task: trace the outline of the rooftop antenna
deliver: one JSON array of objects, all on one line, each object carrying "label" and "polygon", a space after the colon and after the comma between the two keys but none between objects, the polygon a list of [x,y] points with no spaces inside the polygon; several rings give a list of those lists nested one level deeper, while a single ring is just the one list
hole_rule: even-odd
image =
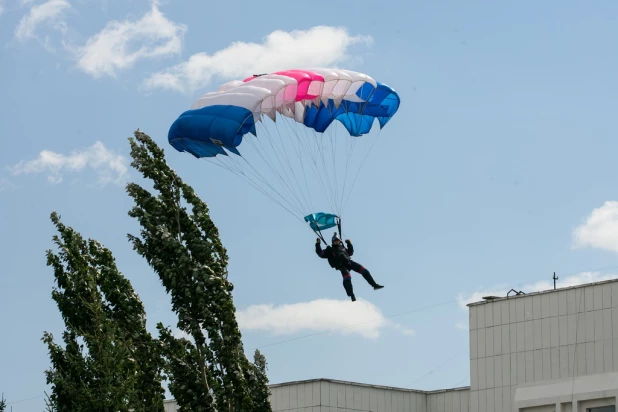
[{"label": "rooftop antenna", "polygon": [[556,277],[556,273],[554,272],[553,278],[554,282],[554,291],[556,288],[556,280],[560,278],[558,277]]}]

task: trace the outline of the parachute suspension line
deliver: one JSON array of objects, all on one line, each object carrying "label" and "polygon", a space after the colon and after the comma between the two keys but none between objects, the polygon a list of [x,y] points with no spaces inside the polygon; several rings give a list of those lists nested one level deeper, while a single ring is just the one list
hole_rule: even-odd
[{"label": "parachute suspension line", "polygon": [[[223,164],[220,159],[212,158],[204,158],[209,162],[230,172],[235,174],[248,183],[257,190],[269,198],[273,201],[278,204],[293,216],[297,219],[302,222],[302,221],[298,216],[282,203],[274,198],[274,197],[256,184],[248,177],[242,171],[238,172],[233,169],[227,165]],[[218,159],[219,161],[214,161]]]},{"label": "parachute suspension line", "polygon": [[[301,154],[301,149],[304,149],[305,153],[309,156],[314,164],[315,166],[315,160],[313,155],[309,152],[304,144],[301,136],[304,136],[304,134],[298,132],[298,128],[288,124],[288,120],[284,121],[286,128],[290,130],[290,134],[293,134],[295,138],[289,139],[292,141],[297,152],[298,157],[304,170],[304,166],[303,157]],[[324,193],[324,184],[319,173],[317,175],[320,186]],[[308,185],[306,173],[305,174],[305,181]]]},{"label": "parachute suspension line", "polygon": [[[331,206],[333,210],[337,215],[341,216],[342,208],[342,201],[343,193],[339,194],[343,190],[338,172],[338,161],[336,145],[341,144],[338,129],[343,127],[338,121],[334,121],[332,125],[327,128],[324,133],[320,133],[319,138],[312,139],[315,143],[317,152],[319,153],[322,166],[322,170],[324,170],[329,188],[329,193],[331,200]],[[349,152],[348,159],[348,163],[351,154]],[[345,178],[342,186],[345,187]],[[314,130],[313,134],[318,134]],[[343,175],[347,177],[347,172]],[[330,144],[330,148],[326,145]]]},{"label": "parachute suspension line", "polygon": [[321,135],[319,135],[313,131],[307,131],[307,134],[313,134],[313,137],[306,137],[312,139],[315,145],[314,163],[316,168],[316,172],[322,177],[324,188],[324,192],[328,197],[328,201],[331,209],[334,209],[334,205],[332,196],[331,192],[331,188],[330,181],[328,177],[328,170],[324,167],[323,160],[320,143]]},{"label": "parachute suspension line", "polygon": [[335,153],[336,135],[338,134],[332,132],[332,129],[329,127],[326,131],[325,135],[323,140],[327,140],[328,143],[330,143],[330,154],[331,158],[330,165],[332,167],[333,179],[332,178],[334,188],[333,192],[333,196],[335,200],[335,207],[334,211],[337,215],[341,215],[340,214],[339,206],[337,202],[338,196],[338,184],[336,164]]},{"label": "parachute suspension line", "polygon": [[[306,140],[312,139],[311,140],[313,143],[313,149],[315,149],[312,154],[312,158],[315,170],[314,171],[319,180],[324,194],[332,210],[336,209],[335,208],[335,202],[330,189],[330,183],[327,169],[319,166],[317,159],[320,153],[317,149],[319,146],[318,139],[320,138],[315,131],[310,132],[306,132],[304,135]],[[313,138],[308,135],[313,134]]]},{"label": "parachute suspension line", "polygon": [[341,209],[339,213],[342,214],[343,212],[344,205],[345,189],[347,185],[347,179],[349,167],[349,163],[353,153],[359,139],[355,137],[351,137],[351,139],[346,139],[348,143],[348,148],[347,155],[346,164],[343,182],[343,187],[340,200],[340,205]]},{"label": "parachute suspension line", "polygon": [[[336,199],[333,194],[334,194],[333,186],[331,180],[328,175],[328,168],[325,161],[325,153],[323,141],[325,140],[325,133],[322,133],[320,137],[318,147],[320,155],[320,159],[327,176],[326,179],[329,189],[329,195],[331,196],[333,203],[333,210],[336,211]],[[318,139],[315,140],[318,141]]]},{"label": "parachute suspension line", "polygon": [[338,165],[343,163],[337,156],[337,151],[335,145],[345,144],[345,140],[340,137],[338,133],[333,133],[332,140],[332,157],[333,167],[335,171],[336,194],[337,208],[337,214],[341,216],[342,210],[341,211],[340,193],[343,189],[343,184],[345,180],[341,181],[342,185],[340,185],[340,181],[338,176],[342,174],[338,171],[339,167]]},{"label": "parachute suspension line", "polygon": [[[281,196],[283,200],[285,200],[261,175],[252,165],[247,162],[249,166],[249,170],[245,171],[242,167],[239,161],[233,156],[227,156],[228,162],[231,165],[227,165],[228,170],[235,171],[237,175],[243,176],[252,182],[254,181],[249,177],[248,173],[253,169],[253,177],[261,181],[265,186],[270,187],[273,191]],[[245,158],[241,156],[242,159],[246,162]],[[223,161],[221,158],[221,164]]]},{"label": "parachute suspension line", "polygon": [[[311,152],[309,144],[304,144],[303,139],[307,141],[310,139],[307,136],[309,132],[306,128],[300,129],[303,131],[299,133],[299,128],[294,127],[294,120],[289,120],[287,117],[283,122],[290,132],[295,135],[299,144],[299,147],[302,147],[310,158],[315,168],[314,171],[317,177],[323,192],[327,195],[329,203],[333,208],[334,204],[331,194],[325,186],[324,181],[320,172],[322,169],[318,166],[316,156],[317,158],[316,152]],[[315,145],[317,139],[311,139]],[[292,124],[288,124],[289,121]],[[312,130],[315,133],[316,132]]]},{"label": "parachute suspension line", "polygon": [[313,230],[320,238],[324,243],[324,244],[328,246],[328,244],[324,238],[322,234],[321,230],[319,230],[319,227],[317,231],[314,229]]},{"label": "parachute suspension line", "polygon": [[[342,208],[343,204],[342,200],[344,195],[347,182],[349,164],[351,157],[353,144],[356,140],[356,138],[352,136],[348,136],[344,133],[343,138],[337,130],[344,128],[338,121],[334,121],[334,124],[329,128],[332,135],[331,142],[332,146],[331,147],[332,162],[336,187],[336,192],[335,192],[337,207],[337,213],[340,217],[343,212]],[[338,146],[348,147],[349,149],[347,155],[338,157],[338,153],[340,153]],[[343,171],[338,169],[345,167]]]},{"label": "parachute suspension line", "polygon": [[[365,154],[359,153],[360,166],[352,167],[352,159],[361,144],[360,137],[352,136],[348,139],[342,139],[338,134],[338,129],[345,127],[338,121],[334,119],[332,123],[322,134],[310,128],[297,128],[291,127],[291,133],[298,139],[290,139],[295,143],[294,147],[297,151],[298,161],[305,172],[304,163],[299,149],[303,150],[308,156],[313,165],[314,171],[319,183],[323,190],[334,213],[341,217],[346,208],[361,171],[373,149],[377,138],[371,140],[371,132],[362,137],[363,144],[369,146]],[[354,120],[359,128],[367,120],[359,118]],[[295,120],[285,117],[283,123],[289,128],[288,121],[294,124]],[[342,146],[342,151],[337,150],[338,146]],[[306,185],[307,177],[304,172]],[[350,182],[352,176],[354,181]],[[341,156],[342,152],[346,155]]]},{"label": "parachute suspension line", "polygon": [[[305,145],[307,153],[311,156],[315,170],[314,171],[320,182],[321,187],[323,192],[327,194],[328,200],[330,206],[334,211],[334,201],[329,190],[327,186],[328,180],[328,171],[323,168],[319,167],[318,163],[317,158],[319,154],[319,148],[317,132],[313,130],[304,130],[303,137],[307,144]],[[313,137],[309,136],[313,134]]]},{"label": "parachute suspension line", "polygon": [[300,148],[301,143],[300,138],[295,133],[295,137],[290,140],[293,142],[295,151],[299,160],[299,162],[303,171],[303,175],[308,193],[309,198],[311,206],[311,210],[314,210],[313,200],[311,195],[311,191],[309,188],[309,184],[307,180],[307,175],[304,164],[304,160],[301,151],[301,146]]},{"label": "parachute suspension line", "polygon": [[[357,140],[355,137],[354,139],[350,139],[348,142],[348,146],[349,148],[347,157],[346,162],[345,172],[344,175],[344,180],[343,178],[344,183],[341,196],[340,203],[343,209],[343,200],[345,195],[345,191],[347,184],[347,180],[350,160],[353,152],[356,147]],[[343,213],[343,210],[341,210],[341,213]]]},{"label": "parachute suspension line", "polygon": [[340,240],[342,240],[343,242],[342,227],[341,223],[341,219],[339,216],[337,219],[337,223],[339,234]]},{"label": "parachute suspension line", "polygon": [[306,179],[306,175],[304,172],[304,166],[302,162],[302,158],[296,149],[295,143],[295,139],[286,139],[286,141],[291,143],[294,147],[294,151],[303,170],[303,175],[305,179],[305,190],[303,191],[296,174],[294,170],[290,161],[290,157],[286,148],[283,137],[281,135],[281,131],[276,127],[278,137],[284,152],[288,167],[293,176],[296,183],[301,189],[301,193],[303,197],[305,202],[309,207],[308,211],[313,210],[313,205],[307,180]]},{"label": "parachute suspension line", "polygon": [[[261,177],[258,171],[256,174],[257,178],[262,181],[264,185],[271,188],[276,194],[280,196],[283,201],[289,205],[286,208],[281,202],[276,200],[273,195],[269,194],[266,190],[256,184],[253,179],[244,172],[241,167],[237,160],[229,156],[230,162],[235,168],[229,165],[218,164],[214,160],[212,163],[216,164],[228,170],[247,181],[249,184],[268,197],[276,203],[277,203],[293,214],[289,209],[294,209],[298,213],[297,207],[288,201],[277,191]],[[221,159],[219,162],[223,163]],[[250,168],[252,166],[249,164]],[[243,160],[247,160],[243,158]]]},{"label": "parachute suspension line", "polygon": [[[282,131],[278,127],[277,130],[282,145],[284,145],[284,140],[293,146],[298,159],[298,162],[303,170],[303,174],[306,186],[307,196],[305,196],[305,192],[301,190],[301,193],[305,199],[305,202],[311,205],[311,209],[307,210],[307,214],[313,211],[313,200],[307,179],[307,175],[305,169],[305,160],[302,155],[301,149],[307,149],[302,145],[302,141],[299,136],[298,128],[293,126],[297,123],[288,119],[290,118],[280,117],[281,121],[289,132],[290,135],[294,135],[296,139],[292,138],[284,139],[282,135]],[[292,162],[290,162],[290,155],[287,149],[285,149],[285,157],[295,180],[300,187],[301,185],[296,174],[292,167]],[[292,124],[291,128],[288,122]]]},{"label": "parachute suspension line", "polygon": [[[301,193],[306,202],[310,207],[307,211],[309,214],[313,209],[313,199],[311,195],[311,191],[305,170],[304,160],[299,147],[297,128],[292,127],[287,138],[283,138],[281,129],[277,128],[278,135],[284,149],[285,156],[288,163],[289,168],[293,175],[294,179],[299,187],[301,187]],[[285,145],[285,143],[292,145],[293,151],[296,155],[297,159],[294,163],[298,165],[299,164],[303,171],[303,175],[305,184],[305,190],[303,190],[299,180],[290,160],[290,155]],[[282,122],[287,125],[285,120]],[[295,136],[293,138],[289,135]]]},{"label": "parachute suspension line", "polygon": [[352,184],[352,186],[344,204],[344,210],[347,205],[347,203],[354,187],[357,179],[362,168],[367,158],[372,150],[374,146],[381,134],[381,129],[380,129],[377,134],[365,156],[358,169]]},{"label": "parachute suspension line", "polygon": [[[286,117],[281,121],[296,138],[292,140],[296,149],[299,162],[305,172],[304,159],[299,152],[304,151],[309,159],[309,163],[313,165],[314,172],[332,210],[338,215],[342,215],[344,199],[349,185],[348,178],[351,172],[350,168],[352,156],[358,144],[356,138],[342,140],[338,135],[337,130],[344,127],[336,120],[323,134],[308,128],[299,129],[287,123],[289,122],[293,125],[297,122]],[[342,145],[347,149],[343,161],[338,160],[336,145]],[[344,178],[340,183],[341,177],[337,169],[339,165],[346,168],[342,174]],[[304,172],[305,182],[308,185],[306,173]],[[329,143],[331,147],[327,147]],[[330,155],[331,159],[327,159]]]},{"label": "parachute suspension line", "polygon": [[[287,190],[290,195],[295,199],[298,204],[300,209],[303,210],[303,206],[302,202],[297,195],[292,187],[292,184],[289,178],[288,174],[283,171],[284,167],[280,157],[272,143],[272,138],[266,128],[264,129],[266,135],[265,139],[269,141],[268,142],[282,170],[277,170],[275,166],[270,162],[272,161],[271,156],[267,155],[269,161],[266,163],[271,167],[271,171],[275,174]],[[262,141],[261,137],[260,139],[256,139],[259,141],[259,145],[265,153],[267,152]],[[258,145],[255,145],[257,150],[259,151]]]},{"label": "parachute suspension line", "polygon": [[337,166],[336,151],[335,146],[337,143],[337,133],[332,131],[334,130],[334,127],[329,133],[328,139],[330,144],[331,150],[330,152],[331,156],[331,161],[333,173],[333,184],[335,188],[334,193],[336,205],[335,213],[339,216],[341,211],[340,206],[337,200],[339,197],[339,182],[337,176]]},{"label": "parachute suspension line", "polygon": [[[293,196],[294,196],[301,206],[302,210],[302,202],[298,196],[292,188],[293,184],[290,179],[289,174],[285,172],[285,168],[283,163],[281,159],[284,155],[279,153],[273,143],[273,139],[270,133],[266,127],[264,127],[265,132],[268,137],[268,142],[281,167],[283,174],[286,178],[288,187]],[[288,161],[288,167],[289,165],[289,159]],[[291,173],[295,176],[293,172]],[[286,157],[287,159],[287,154]]]},{"label": "parachute suspension line", "polygon": [[[332,140],[330,136],[331,130],[327,129],[324,133],[320,133],[315,139],[317,143],[318,151],[323,169],[325,173],[325,179],[328,186],[328,193],[331,200],[331,205],[333,212],[337,213],[337,205],[335,191],[334,187],[336,184],[332,177],[333,173],[329,169],[326,158],[327,154],[326,145],[329,140],[332,144]],[[318,134],[317,132],[313,131],[314,135]]]},{"label": "parachute suspension line", "polygon": [[[302,203],[298,198],[290,186],[281,175],[279,171],[274,167],[271,161],[270,157],[267,152],[264,148],[261,141],[263,139],[254,138],[250,138],[245,141],[249,142],[264,162],[270,169],[275,176],[281,183],[283,187],[292,198],[298,203],[295,207],[297,211],[298,211],[302,214],[303,210]],[[264,183],[268,185],[270,188],[276,192],[279,192],[266,181],[266,179],[262,179]],[[254,166],[245,159],[248,165],[252,168],[258,173]],[[263,149],[261,151],[259,146]],[[265,158],[268,157],[268,160]],[[283,198],[283,196],[279,195]]]},{"label": "parachute suspension line", "polygon": [[[255,169],[255,167],[251,164],[243,157],[243,160],[248,164],[249,169],[253,169],[253,175],[265,186],[269,188],[281,198],[289,207],[293,209],[298,213],[299,211],[298,206],[289,201],[264,178],[261,173]],[[241,172],[242,174],[246,176],[245,172]],[[261,189],[262,192],[265,192],[265,189]],[[236,166],[241,169],[240,165]]]},{"label": "parachute suspension line", "polygon": [[[245,157],[241,156],[240,157],[248,166],[250,170],[253,170],[255,178],[261,181],[264,185],[268,187],[279,196],[282,200],[286,202],[290,208],[294,209],[298,213],[302,213],[302,206],[299,210],[298,205],[295,205],[283,197],[262,175]],[[234,154],[230,156],[226,156],[231,164],[235,166],[236,174],[239,175],[244,176],[246,180],[250,180],[253,186],[267,196],[277,203],[283,206],[281,202],[277,202],[272,196],[267,194],[263,188],[258,188],[256,183],[251,180],[249,176],[245,172],[237,159]],[[228,170],[234,172],[231,168],[231,166],[228,166]],[[247,139],[247,140],[251,141],[251,139]]]},{"label": "parachute suspension line", "polygon": [[[309,188],[308,176],[306,172],[309,168],[317,177],[317,181],[321,189],[321,193],[324,193],[325,189],[324,183],[317,169],[314,157],[310,151],[306,142],[306,131],[299,133],[297,129],[294,129],[292,141],[302,168],[303,170],[304,179],[310,194],[312,192]],[[312,212],[314,209],[313,197],[312,199]],[[307,166],[304,166],[306,162]]]},{"label": "parachute suspension line", "polygon": [[[270,169],[275,176],[281,183],[283,187],[291,198],[297,202],[296,208],[302,212],[303,208],[302,203],[298,198],[294,192],[290,185],[281,175],[280,171],[277,170],[275,166],[273,166],[274,163],[271,158],[262,144],[262,138],[258,139],[254,139],[258,142],[256,143],[253,138],[250,140],[251,144],[259,155]],[[265,158],[268,157],[268,160]]]}]

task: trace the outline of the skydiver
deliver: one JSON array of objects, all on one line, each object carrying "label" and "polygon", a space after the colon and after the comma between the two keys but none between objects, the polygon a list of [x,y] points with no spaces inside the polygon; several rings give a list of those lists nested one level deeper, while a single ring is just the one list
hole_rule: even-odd
[{"label": "skydiver", "polygon": [[341,272],[343,279],[343,286],[347,294],[353,301],[357,301],[353,292],[353,288],[350,270],[360,273],[367,282],[376,290],[383,288],[384,286],[377,284],[374,280],[369,271],[360,264],[352,260],[350,256],[354,254],[354,249],[350,240],[346,238],[347,249],[335,233],[332,238],[332,246],[327,246],[323,251],[320,242],[320,238],[317,238],[315,246],[316,253],[319,257],[327,259],[331,267]]}]

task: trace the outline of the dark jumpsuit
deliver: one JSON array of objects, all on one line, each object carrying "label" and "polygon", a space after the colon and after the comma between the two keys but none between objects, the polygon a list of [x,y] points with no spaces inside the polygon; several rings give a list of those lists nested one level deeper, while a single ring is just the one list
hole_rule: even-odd
[{"label": "dark jumpsuit", "polygon": [[315,249],[318,256],[322,258],[328,259],[329,264],[335,269],[341,272],[343,280],[343,286],[348,296],[354,301],[356,300],[353,291],[353,286],[351,280],[350,270],[360,273],[363,277],[374,289],[378,289],[382,287],[375,282],[369,271],[360,264],[352,260],[351,257],[355,251],[351,243],[349,243],[347,249],[341,241],[338,246],[328,246],[323,251],[320,243],[316,243]]}]

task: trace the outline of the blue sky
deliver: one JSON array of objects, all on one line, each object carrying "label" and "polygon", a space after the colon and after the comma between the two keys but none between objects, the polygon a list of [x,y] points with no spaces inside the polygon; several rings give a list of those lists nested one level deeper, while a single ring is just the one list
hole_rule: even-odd
[{"label": "blue sky", "polygon": [[[0,182],[2,273],[0,277],[0,387],[16,412],[42,410],[48,356],[40,339],[45,330],[60,336],[63,324],[51,297],[53,273],[45,264],[45,250],[52,247],[50,213],[57,210],[65,223],[112,249],[122,272],[130,279],[146,306],[150,330],[159,321],[174,325],[168,297],[145,261],[134,253],[125,235],[140,230],[126,214],[132,204],[123,186],[138,177],[129,166],[128,137],[139,127],[165,149],[169,163],[208,203],[231,259],[230,270],[247,353],[261,347],[269,363],[271,383],[322,377],[421,389],[434,389],[468,385],[468,318],[465,304],[489,293],[505,294],[511,288],[528,292],[549,288],[554,270],[562,286],[614,277],[618,270],[618,219],[615,123],[618,62],[616,53],[618,4],[607,0],[588,4],[559,1],[502,3],[471,1],[359,3],[327,2],[217,2],[70,0],[0,0],[2,142]],[[382,132],[360,174],[344,214],[344,232],[354,242],[357,258],[385,288],[374,292],[359,275],[353,277],[359,302],[348,302],[339,275],[313,253],[314,233],[233,174],[173,149],[167,142],[168,127],[196,98],[223,83],[257,73],[298,67],[340,67],[362,72],[395,88],[402,99],[400,110]]]}]

